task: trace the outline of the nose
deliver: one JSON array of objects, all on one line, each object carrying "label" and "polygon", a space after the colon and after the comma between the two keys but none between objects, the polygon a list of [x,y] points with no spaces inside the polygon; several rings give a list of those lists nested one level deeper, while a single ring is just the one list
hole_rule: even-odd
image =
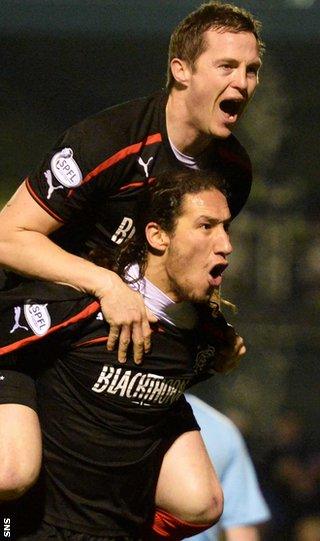
[{"label": "nose", "polygon": [[238,66],[238,67],[234,72],[234,77],[232,82],[232,86],[237,89],[241,92],[243,93],[247,91],[248,87],[248,81],[246,67],[244,66]]},{"label": "nose", "polygon": [[230,239],[229,233],[225,230],[223,226],[222,225],[222,229],[217,239],[216,238],[215,250],[214,250],[217,255],[221,255],[225,258],[232,253],[233,249]]}]

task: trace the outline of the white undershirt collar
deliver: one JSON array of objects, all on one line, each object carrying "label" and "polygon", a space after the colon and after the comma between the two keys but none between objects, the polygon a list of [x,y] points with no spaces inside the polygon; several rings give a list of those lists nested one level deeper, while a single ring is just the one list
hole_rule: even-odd
[{"label": "white undershirt collar", "polygon": [[[134,264],[126,270],[126,278],[129,279],[128,286],[132,289],[139,292],[142,296],[146,305],[159,320],[165,322],[182,329],[191,329],[195,327],[198,320],[197,313],[192,303],[187,301],[179,302],[175,302],[149,280],[145,277],[138,280],[139,272],[139,268],[138,264]],[[130,280],[134,280],[135,281],[130,283]]]},{"label": "white undershirt collar", "polygon": [[196,160],[193,156],[189,156],[185,154],[184,154],[179,150],[175,146],[169,137],[169,142],[171,146],[173,152],[178,161],[182,163],[189,168],[198,170],[200,168],[199,167]]}]

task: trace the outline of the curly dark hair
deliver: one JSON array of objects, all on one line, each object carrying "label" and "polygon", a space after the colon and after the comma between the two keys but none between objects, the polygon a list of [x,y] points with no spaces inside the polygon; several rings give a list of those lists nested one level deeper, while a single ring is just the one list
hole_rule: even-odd
[{"label": "curly dark hair", "polygon": [[210,190],[217,189],[227,196],[226,184],[222,176],[218,172],[206,171],[198,171],[187,169],[181,169],[174,171],[170,170],[162,173],[158,176],[155,184],[143,193],[140,207],[141,209],[136,225],[136,230],[134,236],[126,241],[115,256],[115,263],[114,268],[120,276],[125,277],[125,269],[132,264],[137,263],[140,271],[139,278],[144,275],[149,247],[145,234],[145,228],[147,224],[152,221],[160,225],[163,230],[168,233],[173,233],[178,219],[182,215],[185,195],[198,193],[205,190]]},{"label": "curly dark hair", "polygon": [[132,238],[128,239],[119,247],[112,252],[101,247],[97,247],[90,252],[88,258],[96,264],[114,271],[126,281],[126,267],[137,263],[139,267],[139,279],[144,275],[149,247],[145,234],[145,227],[150,221],[158,223],[165,232],[170,233],[174,231],[177,220],[181,215],[183,211],[184,195],[193,194],[206,190],[217,189],[228,198],[229,195],[224,177],[217,171],[199,171],[182,167],[176,170],[165,171],[159,174],[154,184],[145,188],[140,196],[139,207],[139,215],[136,220],[135,227],[135,232]]}]

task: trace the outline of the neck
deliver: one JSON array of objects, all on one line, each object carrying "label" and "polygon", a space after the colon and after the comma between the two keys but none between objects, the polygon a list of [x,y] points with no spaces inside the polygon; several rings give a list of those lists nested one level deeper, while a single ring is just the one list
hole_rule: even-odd
[{"label": "neck", "polygon": [[201,132],[193,122],[187,106],[184,94],[185,90],[181,89],[172,88],[169,95],[166,110],[166,121],[168,137],[179,151],[190,156],[196,157],[198,155],[203,152],[212,140],[212,136]]},{"label": "neck", "polygon": [[164,268],[163,258],[149,253],[148,262],[146,268],[144,276],[158,288],[174,302],[179,302],[182,300],[178,298],[176,293],[172,290],[165,267]]},{"label": "neck", "polygon": [[[189,302],[175,302],[171,299],[158,287],[149,279],[145,275],[142,280],[135,281],[128,284],[132,289],[139,292],[142,296],[146,307],[161,321],[182,329],[194,329],[198,322],[197,313],[193,305]],[[127,278],[135,280],[138,278],[139,273],[139,269],[137,264],[130,266],[127,270]]]}]

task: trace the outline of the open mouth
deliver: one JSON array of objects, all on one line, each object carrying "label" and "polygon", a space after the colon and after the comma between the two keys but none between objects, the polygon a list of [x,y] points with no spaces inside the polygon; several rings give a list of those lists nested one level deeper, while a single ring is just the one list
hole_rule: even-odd
[{"label": "open mouth", "polygon": [[242,111],[243,105],[243,101],[241,100],[230,99],[226,99],[221,101],[220,105],[220,109],[231,117],[233,117],[237,115]]},{"label": "open mouth", "polygon": [[224,271],[227,267],[229,265],[225,264],[217,264],[216,266],[215,264],[209,272],[212,278],[218,278]]}]

